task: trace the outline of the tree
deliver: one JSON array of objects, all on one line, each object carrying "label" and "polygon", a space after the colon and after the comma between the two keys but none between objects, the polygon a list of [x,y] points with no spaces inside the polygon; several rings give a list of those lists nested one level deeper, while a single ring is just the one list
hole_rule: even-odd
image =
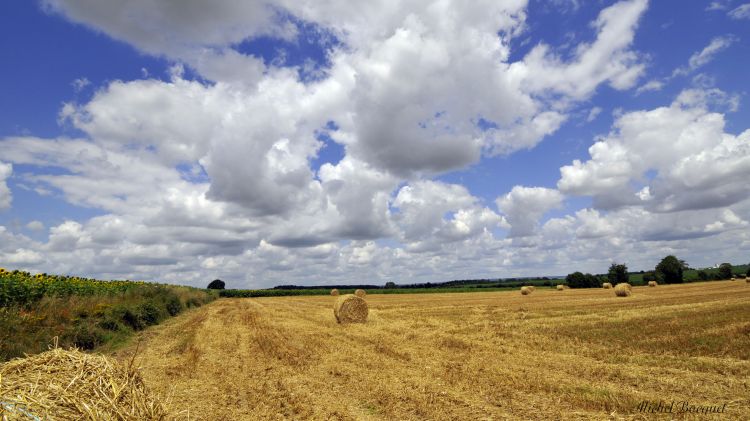
[{"label": "tree", "polygon": [[721,263],[718,270],[718,275],[719,279],[730,279],[732,276],[732,272],[733,268],[731,264],[729,263]]},{"label": "tree", "polygon": [[580,272],[573,272],[575,273],[568,274],[565,279],[565,283],[571,288],[582,288],[586,287],[586,279],[584,274]]},{"label": "tree", "polygon": [[565,284],[572,288],[590,288],[601,287],[601,280],[597,277],[591,274],[584,274],[580,272],[574,272],[574,273],[567,275],[565,280]]},{"label": "tree", "polygon": [[609,282],[613,285],[620,283],[626,283],[629,281],[629,277],[627,267],[625,264],[612,263],[609,269],[607,277]]},{"label": "tree", "polygon": [[705,281],[709,279],[709,276],[707,272],[703,270],[701,270],[697,272],[698,279],[701,280]]},{"label": "tree", "polygon": [[602,284],[602,282],[600,278],[594,275],[588,273],[584,275],[586,282],[586,287],[591,288],[601,288]]},{"label": "tree", "polygon": [[388,282],[386,282],[385,287],[387,289],[391,289],[396,288],[396,284],[394,282],[390,281]]},{"label": "tree", "polygon": [[656,273],[659,280],[667,284],[682,283],[684,282],[683,273],[683,269],[687,266],[684,261],[677,259],[674,255],[669,255],[664,258],[661,261],[656,267]]},{"label": "tree", "polygon": [[225,283],[222,281],[218,279],[217,279],[208,284],[210,285],[206,288],[211,289],[221,289],[221,290],[225,289]]}]

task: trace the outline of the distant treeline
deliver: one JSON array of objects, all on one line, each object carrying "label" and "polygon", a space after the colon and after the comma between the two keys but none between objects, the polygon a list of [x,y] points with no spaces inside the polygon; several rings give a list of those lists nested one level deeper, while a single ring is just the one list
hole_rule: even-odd
[{"label": "distant treeline", "polygon": [[426,283],[402,285],[396,285],[389,282],[386,286],[372,285],[348,285],[314,286],[301,286],[291,285],[279,286],[269,289],[251,290],[229,289],[219,290],[220,297],[226,297],[242,298],[251,297],[296,296],[329,295],[332,288],[338,289],[341,294],[353,293],[357,289],[364,289],[370,294],[396,294],[419,293],[475,292],[479,290],[486,291],[513,289],[528,285],[551,287],[563,282],[562,278],[554,280],[545,277],[521,280],[517,278],[510,280],[462,280],[439,283]]}]

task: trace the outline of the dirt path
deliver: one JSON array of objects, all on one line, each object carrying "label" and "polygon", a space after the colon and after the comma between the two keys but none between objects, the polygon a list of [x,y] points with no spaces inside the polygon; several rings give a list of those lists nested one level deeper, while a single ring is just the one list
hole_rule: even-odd
[{"label": "dirt path", "polygon": [[[137,360],[149,388],[168,400],[168,407],[188,419],[597,419],[619,418],[644,419],[635,408],[642,400],[688,401],[704,405],[728,405],[729,418],[750,419],[750,362],[750,285],[736,281],[636,289],[632,298],[615,298],[610,290],[556,291],[539,289],[529,297],[513,292],[368,296],[371,312],[367,325],[338,326],[332,314],[332,297],[290,297],[251,299],[222,299],[142,333]],[[117,353],[118,358],[129,359],[136,348],[135,344]],[[677,419],[693,416],[673,413]]]}]

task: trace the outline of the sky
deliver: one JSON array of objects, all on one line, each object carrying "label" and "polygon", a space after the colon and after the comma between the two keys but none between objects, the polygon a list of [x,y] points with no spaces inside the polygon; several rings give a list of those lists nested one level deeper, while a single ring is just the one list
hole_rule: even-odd
[{"label": "sky", "polygon": [[194,0],[6,0],[0,8],[0,267],[111,279],[138,279],[204,287],[211,279],[222,278],[229,288],[263,288],[281,284],[313,285],[436,282],[461,279],[564,275],[574,271],[604,273],[612,262],[625,263],[632,270],[650,270],[669,253],[696,267],[750,262],[750,111],[747,76],[750,63],[750,4],[745,0],[696,1],[458,0],[427,1]]}]

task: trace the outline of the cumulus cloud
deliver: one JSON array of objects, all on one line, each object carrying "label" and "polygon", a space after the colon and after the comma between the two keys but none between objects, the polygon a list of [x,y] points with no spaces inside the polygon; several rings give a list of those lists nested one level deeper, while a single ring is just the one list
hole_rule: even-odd
[{"label": "cumulus cloud", "polygon": [[[197,3],[45,0],[49,10],[175,63],[169,80],[110,81],[82,103],[65,103],[59,117],[81,134],[78,138],[10,137],[0,140],[3,161],[34,169],[14,176],[33,189],[104,214],[90,219],[49,224],[49,240],[40,243],[0,227],[0,260],[57,273],[86,273],[104,277],[151,279],[200,285],[219,276],[235,287],[256,287],[284,283],[412,281],[457,278],[566,273],[568,269],[598,271],[613,258],[643,260],[642,243],[661,253],[699,236],[742,239],[750,210],[744,201],[747,134],[729,135],[717,107],[736,108],[736,97],[707,89],[685,92],[669,106],[620,114],[611,132],[592,146],[589,159],[563,167],[557,189],[517,186],[496,200],[498,213],[462,185],[436,181],[437,174],[464,169],[486,157],[532,148],[556,131],[605,84],[622,91],[637,86],[644,71],[643,57],[631,46],[647,0],[623,0],[601,10],[591,27],[592,40],[565,56],[542,42],[523,57],[511,60],[511,43],[527,30],[526,1],[483,1],[469,7],[458,1],[399,3],[376,1],[365,5],[342,1],[214,2],[209,6]],[[302,70],[249,54],[240,44],[265,36],[292,43],[311,28],[337,40],[321,46],[326,63],[313,65],[316,78],[302,78]],[[551,210],[563,207],[565,195],[593,196],[595,206],[545,220]],[[321,162],[324,140],[340,146],[343,156]],[[721,49],[717,47],[696,55],[689,65],[702,66]],[[181,66],[191,67],[200,77],[186,78]],[[590,122],[602,109],[586,105]],[[639,91],[661,88],[649,81]],[[0,199],[11,196],[0,187]],[[504,239],[496,228],[509,231]]]},{"label": "cumulus cloud", "polygon": [[540,218],[549,211],[561,206],[563,200],[563,196],[558,190],[539,187],[533,187],[515,186],[510,192],[496,200],[497,205],[504,215],[510,227],[510,231],[509,235],[512,237],[522,237],[531,235],[537,227]]},{"label": "cumulus cloud", "polygon": [[681,93],[671,106],[645,111],[636,111],[624,114],[618,118],[611,133],[589,148],[591,159],[585,162],[576,160],[570,165],[562,167],[558,188],[565,194],[592,196],[597,207],[604,209],[611,209],[627,205],[643,205],[656,212],[670,212],[692,209],[707,209],[731,205],[745,199],[750,192],[744,180],[750,177],[750,151],[748,143],[750,132],[746,131],[736,136],[725,132],[724,115],[709,110],[709,106],[724,97],[720,91],[688,91]]},{"label": "cumulus cloud", "polygon": [[8,163],[4,163],[0,160],[0,211],[10,208],[12,200],[12,194],[10,190],[7,185],[7,179],[11,176],[13,169],[12,164]]},{"label": "cumulus cloud", "polygon": [[575,58],[569,63],[565,63],[552,53],[547,45],[539,44],[532,50],[522,63],[515,63],[513,71],[521,73],[531,72],[535,77],[524,80],[525,84],[535,90],[548,90],[580,99],[587,97],[602,83],[607,82],[614,88],[619,90],[628,89],[634,85],[644,70],[644,65],[639,62],[638,55],[628,48],[632,42],[638,22],[649,3],[645,0],[631,0],[619,2],[603,10],[593,24],[598,31],[596,40],[590,45],[582,44],[577,47]]},{"label": "cumulus cloud", "polygon": [[501,223],[503,219],[487,207],[481,206],[478,199],[470,194],[464,186],[453,184],[448,184],[432,181],[420,181],[401,187],[393,202],[393,206],[398,208],[398,212],[394,217],[395,222],[400,226],[404,242],[413,246],[423,247],[425,243],[431,240],[436,244],[461,240],[475,236],[482,232],[488,232]]}]

